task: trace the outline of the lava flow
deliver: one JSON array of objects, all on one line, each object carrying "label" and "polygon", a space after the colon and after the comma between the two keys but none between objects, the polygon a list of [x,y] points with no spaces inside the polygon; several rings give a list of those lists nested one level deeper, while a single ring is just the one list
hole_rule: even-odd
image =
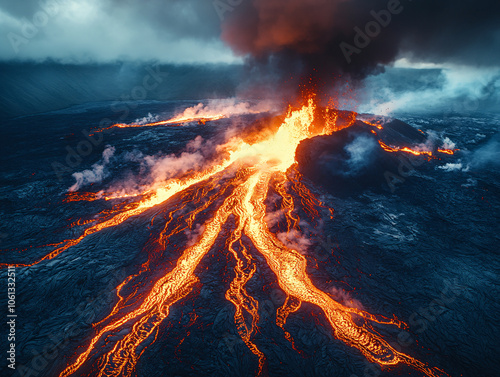
[{"label": "lava flow", "polygon": [[162,126],[179,126],[196,122],[201,125],[205,125],[208,122],[227,118],[234,115],[256,114],[269,112],[273,109],[270,103],[261,106],[253,107],[248,103],[239,103],[223,102],[217,105],[209,104],[205,106],[201,103],[195,106],[186,109],[181,113],[167,120],[145,123],[144,119],[138,123],[127,124],[121,123],[114,124],[108,127],[95,129],[93,134],[115,128],[136,128]]},{"label": "lava flow", "polygon": [[208,121],[218,120],[227,117],[223,114],[216,114],[214,115],[207,115],[196,117],[175,117],[168,120],[149,123],[139,124],[124,124],[122,123],[114,124],[108,127],[95,130],[94,132],[102,132],[114,128],[127,128],[148,127],[152,127],[162,125],[179,125],[187,123],[196,122],[199,124],[204,124]]},{"label": "lava flow", "polygon": [[[392,147],[387,145],[383,141],[379,140],[378,142],[383,149],[388,152],[404,152],[412,154],[416,156],[425,156],[429,159],[434,157],[433,151],[422,149],[414,149],[407,147]],[[450,155],[453,155],[458,149],[453,150],[449,149],[445,149],[437,148],[437,152]]]},{"label": "lava flow", "polygon": [[[171,238],[191,228],[202,212],[212,214],[204,224],[195,242],[187,243],[177,260],[175,267],[165,271],[141,292],[133,283],[137,277],[149,270],[156,259],[161,258],[161,252],[151,254],[138,273],[127,278],[117,289],[118,301],[107,317],[94,325],[94,334],[64,370],[60,373],[60,377],[83,373],[100,376],[131,376],[142,353],[157,338],[159,325],[167,319],[171,306],[191,293],[199,282],[196,269],[224,231],[230,229],[225,248],[235,259],[234,277],[225,296],[235,307],[234,322],[239,335],[256,358],[257,374],[261,374],[267,359],[253,339],[259,325],[259,302],[247,292],[245,287],[256,271],[256,264],[251,252],[261,252],[287,298],[276,314],[276,324],[283,329],[285,337],[293,342],[292,335],[285,330],[287,317],[300,308],[302,301],[314,304],[323,311],[337,339],[356,349],[370,361],[383,366],[407,365],[429,376],[441,376],[446,374],[396,350],[373,329],[370,322],[403,327],[407,326],[394,318],[387,318],[343,305],[315,286],[306,272],[306,258],[296,250],[286,246],[270,230],[266,221],[266,200],[271,189],[281,197],[281,209],[286,219],[288,230],[299,229],[299,219],[294,200],[299,199],[306,212],[314,216],[317,202],[311,192],[301,183],[295,160],[295,151],[301,141],[319,135],[330,134],[355,123],[356,113],[341,117],[336,110],[327,110],[320,120],[313,100],[309,99],[305,105],[295,110],[290,109],[276,132],[263,140],[251,143],[241,139],[225,145],[222,161],[207,169],[184,178],[167,181],[163,187],[151,188],[134,202],[120,206],[86,229],[80,237],[62,242],[54,251],[37,262],[55,257],[68,248],[79,243],[86,237],[103,229],[118,225],[176,196],[180,199],[169,207],[166,224],[154,241],[158,250],[164,251]],[[73,194],[69,200],[99,200],[98,196]],[[380,143],[383,148],[397,150]]]}]

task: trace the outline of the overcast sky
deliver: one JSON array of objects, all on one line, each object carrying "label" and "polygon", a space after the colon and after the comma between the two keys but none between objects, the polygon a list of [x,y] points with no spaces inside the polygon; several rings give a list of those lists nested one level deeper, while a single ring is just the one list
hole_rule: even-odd
[{"label": "overcast sky", "polygon": [[157,60],[163,62],[190,63],[197,62],[232,62],[237,61],[231,51],[219,38],[221,21],[211,0],[150,0],[144,1],[116,0],[0,0],[0,60],[43,60],[47,58],[69,62],[81,63],[92,62],[106,62],[120,60]]}]

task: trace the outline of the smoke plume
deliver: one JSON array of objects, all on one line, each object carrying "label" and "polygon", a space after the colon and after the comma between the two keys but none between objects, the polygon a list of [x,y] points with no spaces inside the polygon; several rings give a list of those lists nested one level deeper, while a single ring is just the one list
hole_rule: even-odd
[{"label": "smoke plume", "polygon": [[477,66],[497,66],[496,52],[500,44],[498,33],[500,26],[500,3],[493,0],[484,0],[479,7],[476,2],[444,0],[437,2],[429,0],[414,2],[407,0],[256,0],[242,2],[236,11],[229,15],[222,26],[222,38],[237,54],[246,57],[250,72],[278,74],[282,84],[293,77],[314,78],[317,85],[339,82],[339,76],[352,79],[359,79],[382,70],[381,66],[394,62],[396,58],[408,57],[421,61],[444,62]]}]

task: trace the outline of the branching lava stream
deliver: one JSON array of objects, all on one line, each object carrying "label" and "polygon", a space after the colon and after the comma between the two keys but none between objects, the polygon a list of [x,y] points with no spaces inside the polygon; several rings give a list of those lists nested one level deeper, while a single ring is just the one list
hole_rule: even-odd
[{"label": "branching lava stream", "polygon": [[[267,358],[253,341],[259,322],[259,302],[246,291],[245,286],[256,270],[254,259],[242,239],[243,235],[249,239],[255,249],[262,254],[287,298],[276,314],[276,324],[283,329],[286,338],[293,342],[292,335],[285,330],[287,317],[298,310],[302,302],[314,304],[322,310],[333,330],[335,337],[351,347],[356,348],[368,360],[383,366],[407,365],[429,376],[442,376],[447,374],[396,350],[370,326],[369,322],[405,327],[406,325],[394,318],[387,318],[344,306],[316,287],[306,272],[306,258],[297,251],[286,246],[270,231],[266,222],[266,200],[271,185],[282,199],[282,208],[289,230],[298,228],[299,217],[295,212],[294,198],[288,190],[294,186],[303,206],[314,212],[314,198],[305,186],[299,186],[300,180],[290,178],[296,174],[295,150],[301,141],[318,135],[329,134],[355,123],[355,114],[341,126],[334,111],[330,109],[322,123],[315,122],[315,103],[311,98],[302,108],[290,111],[274,135],[251,145],[242,140],[227,147],[227,156],[220,164],[181,180],[172,180],[163,187],[152,188],[146,195],[86,229],[80,237],[63,242],[51,253],[37,262],[55,257],[68,248],[77,244],[89,235],[119,224],[131,217],[138,215],[178,194],[184,195],[179,208],[193,201],[201,208],[200,197],[209,197],[203,208],[185,212],[174,210],[157,240],[158,245],[166,246],[169,238],[190,226],[201,211],[211,205],[218,205],[195,242],[183,250],[173,269],[163,272],[149,291],[121,296],[122,289],[134,278],[129,276],[118,288],[118,301],[109,315],[94,326],[95,331],[90,341],[61,373],[60,377],[72,376],[86,366],[92,369],[92,375],[105,376],[131,376],[140,357],[150,342],[156,340],[159,326],[168,316],[171,306],[191,292],[199,280],[195,273],[196,268],[211,249],[230,218],[234,224],[225,245],[236,261],[233,280],[225,296],[235,307],[234,321],[239,335],[259,362],[255,374],[261,374]],[[397,150],[381,143],[381,147],[391,152]],[[223,175],[233,175],[232,179],[222,180]],[[81,200],[88,200],[93,196],[83,195]],[[148,260],[138,275],[147,269]],[[215,181],[220,185],[214,195]]]}]

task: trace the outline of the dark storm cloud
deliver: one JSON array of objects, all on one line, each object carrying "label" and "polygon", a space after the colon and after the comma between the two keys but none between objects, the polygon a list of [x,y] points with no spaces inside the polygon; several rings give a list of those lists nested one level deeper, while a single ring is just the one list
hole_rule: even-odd
[{"label": "dark storm cloud", "polygon": [[337,74],[347,73],[354,77],[362,77],[375,71],[380,64],[388,64],[401,57],[410,57],[415,60],[481,66],[498,66],[500,46],[500,3],[496,0],[472,1],[442,0],[438,1],[384,0],[255,0],[243,2],[238,11],[228,17],[222,28],[222,39],[241,55],[250,55],[254,64],[267,65],[270,60],[289,70],[285,73],[296,73],[299,66],[302,74],[333,78]]}]

